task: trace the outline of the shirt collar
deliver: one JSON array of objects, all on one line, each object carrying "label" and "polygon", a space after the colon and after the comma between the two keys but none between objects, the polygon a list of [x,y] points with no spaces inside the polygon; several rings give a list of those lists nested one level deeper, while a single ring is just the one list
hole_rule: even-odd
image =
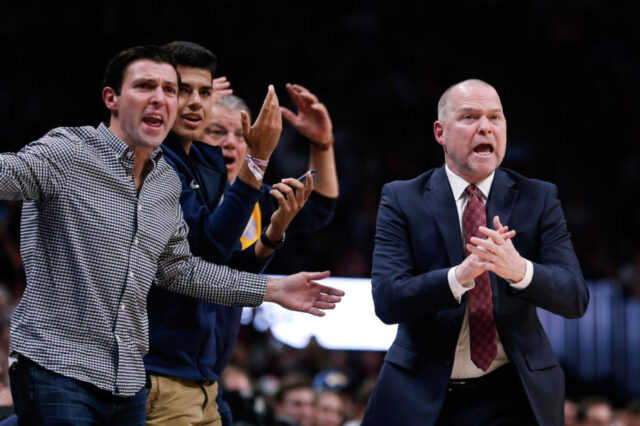
[{"label": "shirt collar", "polygon": [[[465,180],[456,174],[445,164],[445,169],[455,200],[458,200],[464,196],[465,190],[470,183]],[[476,184],[476,186],[485,200],[488,198],[491,187],[491,185],[495,175],[495,170],[487,178]]]},{"label": "shirt collar", "polygon": [[[132,163],[134,153],[132,149],[109,129],[105,123],[100,123],[100,124],[97,130],[105,139],[108,145],[114,152],[116,157],[120,160],[131,161]],[[157,147],[151,152],[150,158],[154,164],[162,153],[161,148]]]}]

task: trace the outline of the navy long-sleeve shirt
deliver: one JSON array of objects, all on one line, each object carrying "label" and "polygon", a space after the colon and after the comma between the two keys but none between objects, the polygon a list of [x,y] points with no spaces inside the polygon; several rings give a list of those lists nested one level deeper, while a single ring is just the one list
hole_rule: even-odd
[{"label": "navy long-sleeve shirt", "polygon": [[[271,258],[257,259],[253,245],[243,250],[239,241],[250,219],[256,203],[259,203],[263,226],[267,226],[274,208],[269,191],[270,187],[264,184],[260,191],[238,179],[231,185],[226,184],[226,169],[220,148],[197,142],[193,142],[188,155],[174,135],[170,135],[162,146],[167,162],[178,172],[182,185],[181,204],[185,220],[190,227],[188,238],[192,251],[208,260],[223,263],[245,271],[262,272]],[[146,369],[153,373],[194,380],[219,380],[220,374],[231,356],[240,325],[241,308],[231,308],[176,295],[159,289],[153,289],[148,298],[150,349],[145,361]],[[293,220],[287,232],[300,233],[313,231],[327,224],[333,215],[336,200],[313,193],[305,206]],[[224,200],[219,201],[224,191]]]}]

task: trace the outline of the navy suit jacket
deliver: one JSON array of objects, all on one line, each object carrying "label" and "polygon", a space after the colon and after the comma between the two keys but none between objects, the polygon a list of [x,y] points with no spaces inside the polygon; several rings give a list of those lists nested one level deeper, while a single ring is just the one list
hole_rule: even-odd
[{"label": "navy suit jacket", "polygon": [[[391,182],[383,187],[377,222],[372,277],[372,290],[376,314],[386,324],[399,323],[396,339],[388,351],[374,391],[369,401],[363,425],[431,425],[435,423],[444,401],[453,363],[455,349],[465,311],[466,295],[459,304],[452,294],[447,279],[448,270],[463,261],[464,250],[457,209],[445,170],[441,167],[427,172],[412,180]],[[589,295],[570,238],[555,185],[527,178],[506,169],[497,169],[486,205],[488,222],[497,214],[503,223],[518,232],[512,241],[519,253],[534,264],[531,284],[524,290],[515,290],[504,280],[490,272],[496,326],[508,358],[517,370],[537,421],[544,425],[563,425],[564,375],[537,316],[536,308],[540,307],[568,318],[581,317],[587,309]]]}]

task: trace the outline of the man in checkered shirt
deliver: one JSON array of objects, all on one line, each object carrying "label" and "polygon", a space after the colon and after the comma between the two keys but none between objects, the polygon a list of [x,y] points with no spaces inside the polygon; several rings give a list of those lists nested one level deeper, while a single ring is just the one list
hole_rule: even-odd
[{"label": "man in checkered shirt", "polygon": [[173,169],[166,163],[159,147],[176,119],[179,77],[172,57],[160,47],[142,46],[122,51],[107,66],[102,97],[111,114],[109,126],[54,129],[16,154],[0,154],[0,199],[25,200],[20,235],[28,286],[11,322],[11,353],[17,359],[10,371],[15,408],[21,424],[144,424],[146,396],[143,357],[148,347],[146,297],[155,275],[159,287],[219,304],[254,306],[269,300],[287,308],[322,315],[322,309],[332,309],[343,292],[313,282],[329,273],[301,273],[278,279],[263,277],[208,263],[191,255],[179,200],[181,184]]}]

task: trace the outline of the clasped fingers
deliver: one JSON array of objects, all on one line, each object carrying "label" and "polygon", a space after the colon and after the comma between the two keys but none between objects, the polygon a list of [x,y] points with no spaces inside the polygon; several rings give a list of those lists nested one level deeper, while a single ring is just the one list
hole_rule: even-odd
[{"label": "clasped fingers", "polygon": [[526,266],[526,262],[520,255],[510,241],[501,240],[503,244],[497,244],[491,238],[484,239],[473,237],[470,240],[471,244],[465,245],[468,251],[479,258],[488,270],[505,279],[515,282],[520,281],[524,276]]},{"label": "clasped fingers", "polygon": [[472,254],[465,258],[461,264],[457,266],[455,272],[456,278],[461,284],[468,283],[472,281],[486,270],[487,270],[487,266],[483,259],[476,255]]},{"label": "clasped fingers", "polygon": [[470,244],[467,244],[467,250],[472,248],[477,250],[479,254],[478,255],[482,254],[485,257],[493,255],[497,255],[503,250],[501,245],[496,244],[491,238],[484,239],[476,237],[471,237]]}]

